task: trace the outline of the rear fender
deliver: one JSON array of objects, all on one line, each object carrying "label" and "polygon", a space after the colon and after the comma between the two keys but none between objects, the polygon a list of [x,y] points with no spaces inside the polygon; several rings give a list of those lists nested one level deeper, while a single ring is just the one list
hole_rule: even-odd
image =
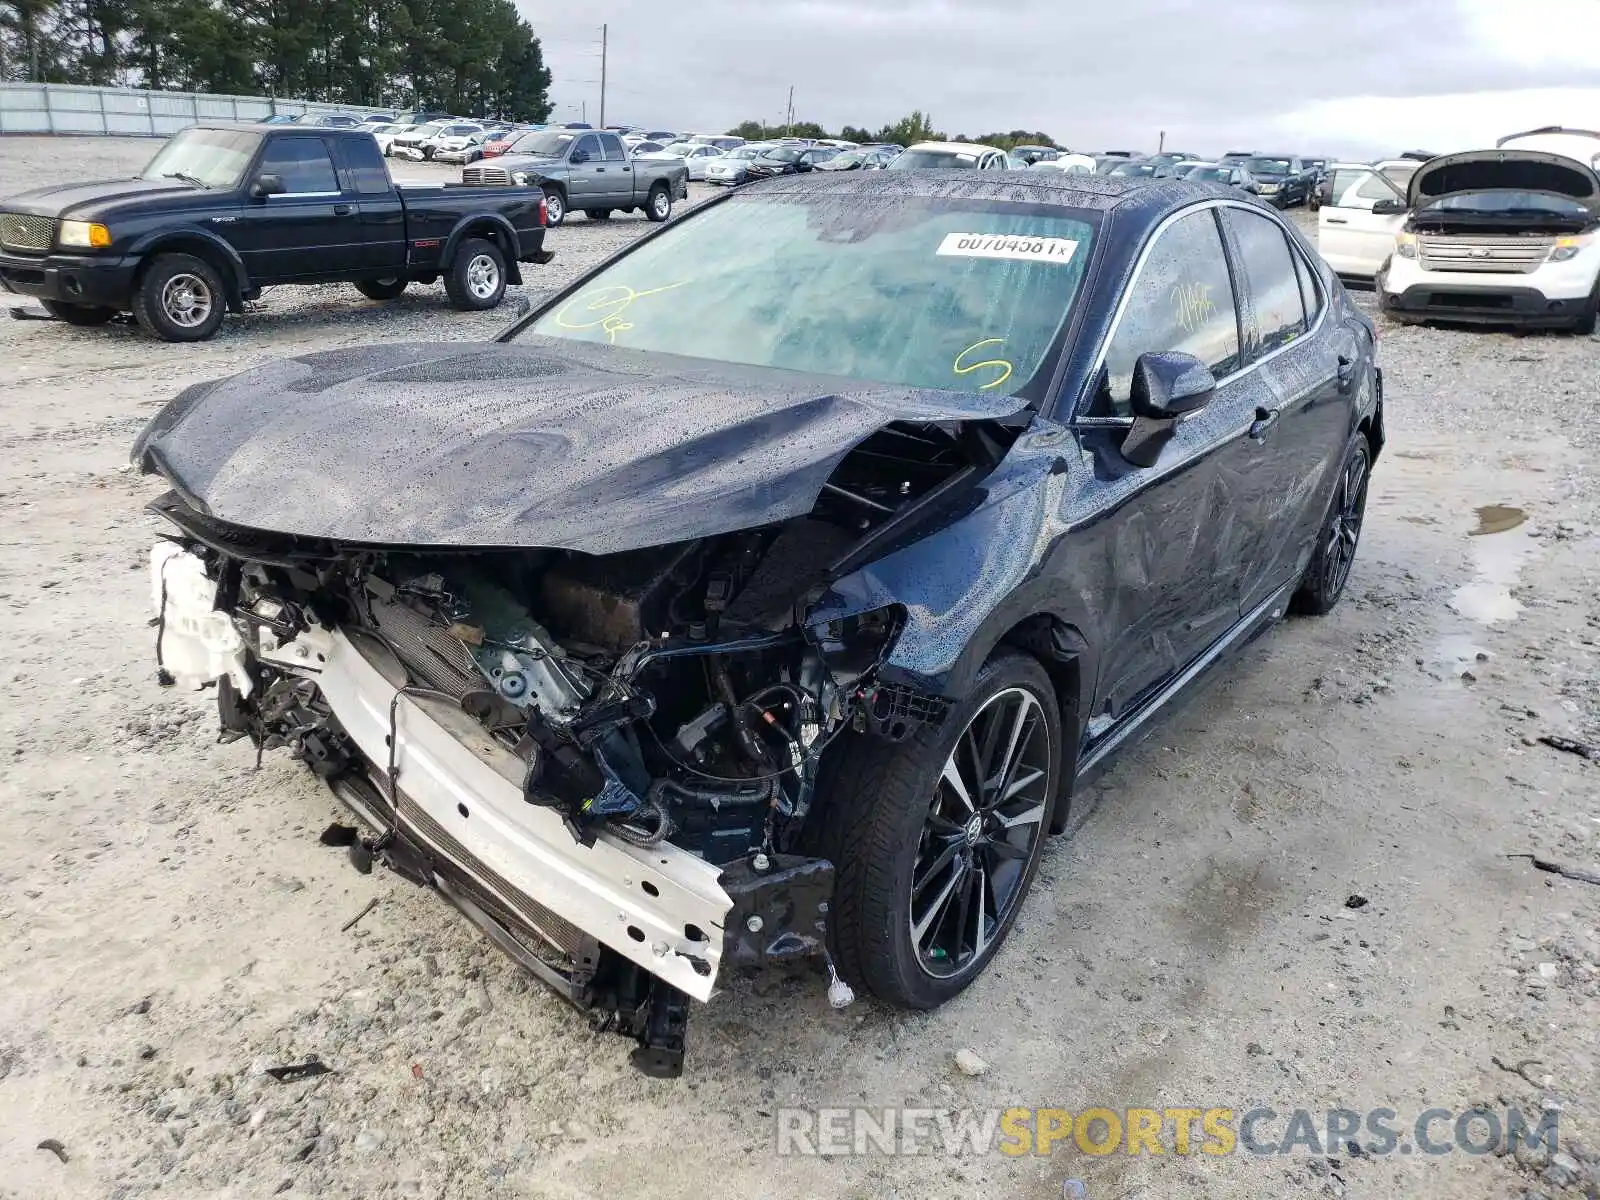
[{"label": "rear fender", "polygon": [[517,232],[508,219],[499,214],[475,213],[462,218],[447,237],[439,260],[442,268],[449,269],[460,246],[467,238],[474,236],[486,236],[497,243],[505,256],[508,283],[522,284],[519,261],[520,241]]}]

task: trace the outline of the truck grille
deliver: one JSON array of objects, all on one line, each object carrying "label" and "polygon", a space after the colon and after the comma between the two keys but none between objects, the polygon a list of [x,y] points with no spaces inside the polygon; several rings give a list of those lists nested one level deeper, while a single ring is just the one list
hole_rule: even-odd
[{"label": "truck grille", "polygon": [[55,223],[53,218],[6,212],[0,212],[0,247],[16,251],[41,253],[49,250],[54,237]]},{"label": "truck grille", "polygon": [[1422,266],[1427,270],[1449,272],[1532,273],[1544,263],[1555,243],[1552,237],[1423,237],[1418,238]]},{"label": "truck grille", "polygon": [[463,169],[462,184],[472,186],[504,186],[510,184],[510,173],[501,167],[472,165]]}]

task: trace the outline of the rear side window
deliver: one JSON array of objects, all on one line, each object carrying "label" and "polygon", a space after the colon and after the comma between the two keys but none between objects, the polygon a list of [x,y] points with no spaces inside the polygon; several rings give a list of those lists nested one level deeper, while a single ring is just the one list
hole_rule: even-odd
[{"label": "rear side window", "polygon": [[275,174],[282,177],[287,194],[322,193],[338,193],[340,189],[328,151],[322,137],[295,137],[274,138],[268,145],[259,170],[260,174]]},{"label": "rear side window", "polygon": [[1203,209],[1180,218],[1158,235],[1129,291],[1127,301],[1106,354],[1107,377],[1100,407],[1102,415],[1132,416],[1129,398],[1134,363],[1142,353],[1175,351],[1193,354],[1209,367],[1219,379],[1236,371],[1241,363],[1236,304],[1229,270],[1213,210]]},{"label": "rear side window", "polygon": [[1271,217],[1230,207],[1224,215],[1238,245],[1242,272],[1252,299],[1254,326],[1246,328],[1246,360],[1251,361],[1285,346],[1303,334],[1307,324],[1300,282],[1284,230]]},{"label": "rear side window", "polygon": [[626,161],[627,153],[620,140],[615,135],[599,135],[598,139],[604,152],[605,159],[609,161]]},{"label": "rear side window", "polygon": [[1316,282],[1303,254],[1294,252],[1293,256],[1308,328],[1314,325],[1321,310],[1321,302]]},{"label": "rear side window", "polygon": [[376,140],[366,137],[342,138],[346,166],[354,190],[362,195],[387,194],[391,189],[390,180]]}]

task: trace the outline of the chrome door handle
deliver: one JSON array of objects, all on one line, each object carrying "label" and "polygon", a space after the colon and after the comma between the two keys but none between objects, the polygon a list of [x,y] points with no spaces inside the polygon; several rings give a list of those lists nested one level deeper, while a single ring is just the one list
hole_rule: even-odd
[{"label": "chrome door handle", "polygon": [[1332,217],[1329,217],[1325,219],[1327,224],[1332,224],[1345,225],[1349,224],[1349,219]]},{"label": "chrome door handle", "polygon": [[348,204],[336,204],[333,209],[334,215],[342,216],[349,215],[353,210],[353,206]]}]

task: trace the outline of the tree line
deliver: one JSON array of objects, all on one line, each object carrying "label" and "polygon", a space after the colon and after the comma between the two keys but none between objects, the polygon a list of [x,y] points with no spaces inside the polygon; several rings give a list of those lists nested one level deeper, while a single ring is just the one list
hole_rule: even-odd
[{"label": "tree line", "polygon": [[930,115],[916,109],[907,116],[874,130],[845,124],[838,132],[830,132],[817,122],[803,121],[785,125],[770,125],[758,120],[746,120],[730,131],[734,135],[753,140],[784,136],[844,140],[859,143],[892,143],[905,146],[924,141],[952,141],[984,144],[1008,151],[1019,145],[1033,145],[1060,148],[1051,136],[1041,131],[1012,130],[971,137],[964,134],[949,135],[933,128]]},{"label": "tree line", "polygon": [[442,109],[459,114],[538,122],[548,119],[550,78],[538,37],[509,0],[0,0],[0,79],[258,95],[377,107]]}]

